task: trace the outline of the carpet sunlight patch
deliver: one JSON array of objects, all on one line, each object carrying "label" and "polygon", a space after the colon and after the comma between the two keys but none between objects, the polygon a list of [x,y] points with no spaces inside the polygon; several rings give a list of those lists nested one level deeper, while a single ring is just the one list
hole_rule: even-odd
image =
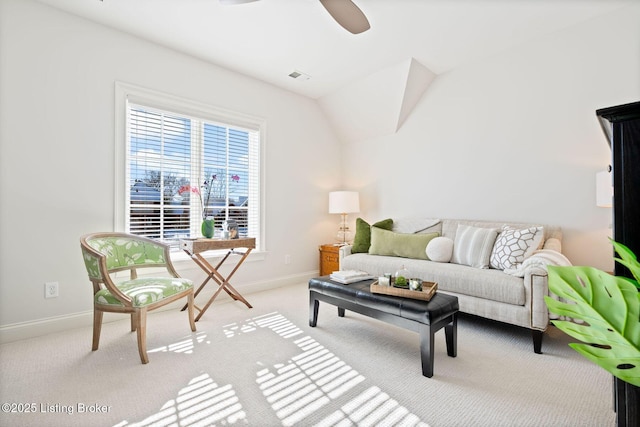
[{"label": "carpet sunlight patch", "polygon": [[[365,377],[278,312],[273,312],[250,318],[241,323],[234,322],[222,326],[222,335],[228,339],[234,339],[246,334],[260,333],[262,329],[276,335],[268,339],[269,346],[283,346],[283,342],[272,341],[275,338],[285,340],[297,350],[296,354],[280,362],[272,363],[266,367],[258,361],[259,367],[255,373],[255,383],[266,402],[283,426],[307,425],[311,419],[318,426],[350,425],[369,426],[428,426],[378,387],[367,381]],[[208,372],[195,377],[179,391],[175,399],[166,402],[158,412],[138,422],[123,421],[116,426],[146,427],[155,426],[199,426],[247,424],[249,417],[232,384],[218,384]],[[151,350],[157,352],[192,353],[196,344],[212,344],[205,333],[199,332],[187,339]]]}]

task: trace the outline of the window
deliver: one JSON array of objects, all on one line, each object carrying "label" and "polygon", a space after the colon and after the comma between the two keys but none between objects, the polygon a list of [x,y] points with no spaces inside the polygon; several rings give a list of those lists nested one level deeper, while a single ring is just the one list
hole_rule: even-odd
[{"label": "window", "polygon": [[260,152],[261,140],[260,123],[247,123],[226,112],[221,114],[215,110],[183,101],[177,102],[157,96],[146,98],[124,90],[125,113],[124,194],[123,229],[129,233],[160,239],[170,244],[177,250],[179,238],[202,236],[200,228],[205,216],[216,219],[216,229],[220,230],[224,220],[235,220],[240,234],[256,237],[256,247],[261,248]]}]

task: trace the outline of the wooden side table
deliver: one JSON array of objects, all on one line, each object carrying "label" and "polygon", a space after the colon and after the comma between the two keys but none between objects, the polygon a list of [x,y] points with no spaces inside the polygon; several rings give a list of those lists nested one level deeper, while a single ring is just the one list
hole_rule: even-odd
[{"label": "wooden side table", "polygon": [[[180,241],[180,246],[207,275],[206,279],[202,283],[196,291],[194,296],[195,298],[210,280],[217,284],[218,288],[203,308],[194,305],[199,312],[195,320],[198,321],[221,291],[223,290],[231,297],[244,303],[248,308],[252,308],[251,304],[228,282],[242,264],[255,246],[255,238],[223,239],[213,239],[199,238],[197,239],[184,239]],[[219,250],[221,249],[228,249],[227,253],[218,263],[214,268],[200,253],[211,250]],[[241,258],[230,273],[225,277],[219,272],[220,266],[228,259],[231,254],[240,254]],[[237,248],[246,248],[245,252],[237,251]]]},{"label": "wooden side table", "polygon": [[332,244],[324,244],[319,247],[319,264],[320,276],[328,275],[335,271],[339,271],[339,252],[340,246]]}]

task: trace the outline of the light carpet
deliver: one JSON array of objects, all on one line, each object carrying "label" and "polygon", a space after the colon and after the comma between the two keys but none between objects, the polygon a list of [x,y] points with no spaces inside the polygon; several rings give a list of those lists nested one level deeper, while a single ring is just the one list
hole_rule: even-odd
[{"label": "light carpet", "polygon": [[434,377],[422,377],[418,334],[347,311],[345,318],[339,318],[335,307],[321,303],[317,328],[308,327],[308,291],[306,283],[245,296],[254,308],[229,300],[212,305],[191,334],[185,312],[174,310],[149,314],[147,334],[150,364],[142,365],[138,357],[135,333],[129,333],[129,318],[103,325],[100,350],[91,352],[91,327],[0,345],[0,389],[2,405],[1,426],[369,426],[614,426],[611,376],[567,347],[571,339],[553,327],[545,335],[542,355],[533,353],[530,331],[470,316],[459,316],[457,358],[447,357],[443,330],[436,334]]}]

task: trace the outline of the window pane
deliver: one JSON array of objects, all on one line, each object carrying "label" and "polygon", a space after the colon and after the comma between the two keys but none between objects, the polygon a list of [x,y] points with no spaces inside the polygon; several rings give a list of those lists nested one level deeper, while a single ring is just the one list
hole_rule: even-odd
[{"label": "window pane", "polygon": [[248,154],[249,150],[248,139],[248,133],[243,131],[234,130],[230,130],[229,135],[229,164],[230,168],[240,168],[246,170],[248,167],[249,161]]},{"label": "window pane", "polygon": [[166,240],[177,248],[178,240],[185,237],[200,237],[200,225],[204,217],[215,217],[218,231],[225,220],[236,220],[241,235],[259,235],[258,207],[259,199],[255,191],[259,177],[257,144],[259,137],[257,131],[248,131],[200,120],[196,118],[138,105],[130,104],[128,110],[128,144],[127,177],[129,196],[129,206],[127,220],[128,230],[133,233]]},{"label": "window pane", "polygon": [[224,127],[208,124],[204,124],[204,162],[207,167],[211,169],[214,169],[226,166],[227,160],[227,148],[226,144],[227,138],[227,131]]}]

